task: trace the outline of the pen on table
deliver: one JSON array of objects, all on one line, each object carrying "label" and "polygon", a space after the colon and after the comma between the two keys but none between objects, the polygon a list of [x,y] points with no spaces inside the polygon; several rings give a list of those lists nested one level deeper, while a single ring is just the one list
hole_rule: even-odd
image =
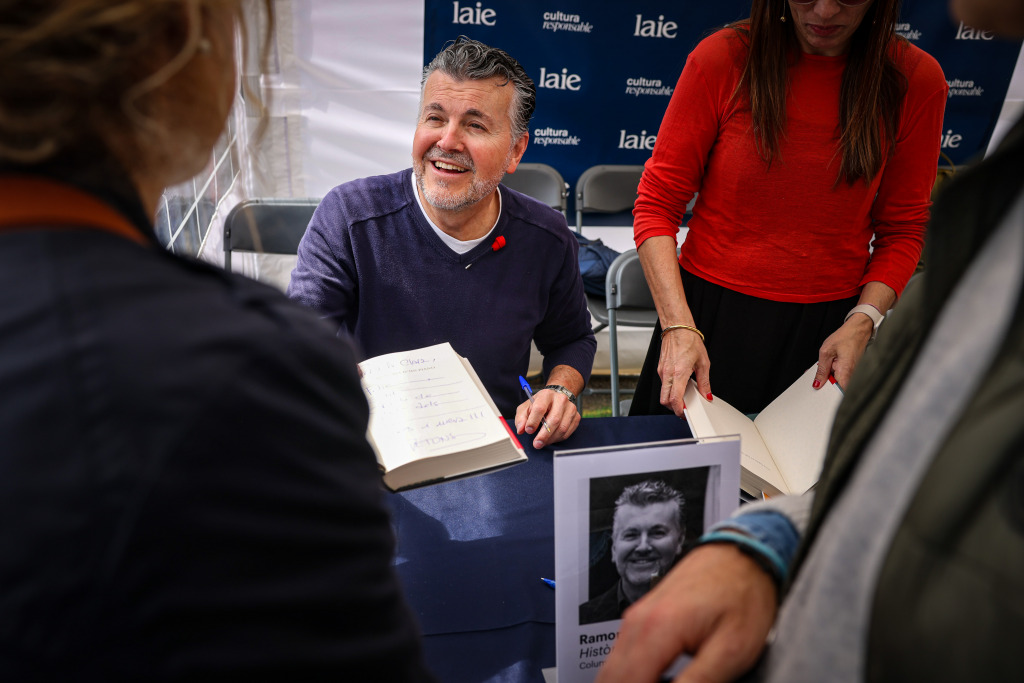
[{"label": "pen on table", "polygon": [[[534,400],[533,393],[528,383],[523,376],[519,376],[520,383],[528,398],[532,406],[534,404]],[[552,431],[547,422],[547,421],[542,418],[541,423],[550,434]]]},{"label": "pen on table", "polygon": [[555,586],[555,581],[551,579],[543,578],[542,576],[541,580],[547,585],[554,590]]}]

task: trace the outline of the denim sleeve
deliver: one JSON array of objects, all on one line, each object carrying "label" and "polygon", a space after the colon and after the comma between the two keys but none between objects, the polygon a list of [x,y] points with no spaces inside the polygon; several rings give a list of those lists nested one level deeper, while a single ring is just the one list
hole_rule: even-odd
[{"label": "denim sleeve", "polygon": [[755,539],[775,552],[785,566],[789,566],[796,551],[800,538],[796,528],[788,517],[776,510],[760,510],[736,516],[715,524],[707,530],[709,534],[722,531],[736,531]]},{"label": "denim sleeve", "polygon": [[697,545],[724,543],[733,545],[756,562],[773,580],[780,592],[788,581],[790,569],[800,538],[797,528],[789,517],[778,510],[766,507],[759,507],[749,512],[744,512],[712,525],[700,539]]}]

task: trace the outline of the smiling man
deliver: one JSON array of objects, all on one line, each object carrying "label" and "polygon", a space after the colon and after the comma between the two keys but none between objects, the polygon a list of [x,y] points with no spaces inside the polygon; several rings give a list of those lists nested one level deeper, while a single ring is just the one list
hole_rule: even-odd
[{"label": "smiling man", "polygon": [[613,587],[580,606],[579,619],[580,625],[620,619],[625,608],[647,593],[657,580],[669,571],[681,554],[685,534],[682,520],[684,501],[682,494],[661,480],[647,480],[625,488],[616,501],[613,521],[611,555],[620,579]]},{"label": "smiling man", "polygon": [[[560,212],[499,184],[504,174],[514,172],[529,143],[528,125],[535,105],[535,86],[518,62],[503,51],[462,37],[446,46],[424,70],[418,121],[413,141],[412,168],[393,174],[360,179],[335,188],[320,203],[302,241],[288,291],[290,296],[317,310],[341,332],[354,335],[367,357],[447,342],[471,362],[504,417],[515,417],[518,432],[532,434],[537,448],[565,439],[577,428],[580,417],[574,401],[588,379],[596,349],[577,261],[578,245]],[[544,357],[545,390],[537,391],[534,404],[524,400],[517,377],[527,374],[532,340]]]}]

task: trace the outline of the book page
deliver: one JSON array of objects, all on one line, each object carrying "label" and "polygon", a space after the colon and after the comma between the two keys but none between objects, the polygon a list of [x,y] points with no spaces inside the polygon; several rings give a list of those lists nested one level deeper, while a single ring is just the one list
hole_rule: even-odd
[{"label": "book page", "polygon": [[687,419],[695,436],[702,438],[732,434],[739,434],[741,439],[741,466],[759,479],[768,482],[776,489],[783,491],[789,490],[785,478],[774,462],[753,421],[722,399],[716,397],[713,401],[708,401],[698,393],[695,382],[691,379],[688,383],[684,398]]},{"label": "book page", "polygon": [[461,359],[448,343],[411,351],[388,354],[369,359],[359,364],[363,374],[362,381],[370,406],[369,434],[383,465],[390,470],[418,459],[443,455],[492,444],[509,438],[501,419],[493,409],[490,397],[482,393],[466,370]]},{"label": "book page", "polygon": [[829,436],[836,412],[842,399],[842,392],[837,385],[830,381],[820,389],[813,389],[812,384],[816,370],[816,364],[808,370],[792,385],[763,410],[754,421],[772,457],[789,486],[791,493],[802,493],[811,487],[818,479],[826,451]]}]

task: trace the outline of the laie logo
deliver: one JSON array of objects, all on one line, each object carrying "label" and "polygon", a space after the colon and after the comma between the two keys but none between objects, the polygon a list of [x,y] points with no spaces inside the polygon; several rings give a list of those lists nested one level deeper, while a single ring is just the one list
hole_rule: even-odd
[{"label": "laie logo", "polygon": [[538,88],[580,91],[581,76],[574,74],[569,74],[567,68],[561,69],[561,72],[547,72],[545,68],[541,66],[540,73],[540,77],[536,84]]},{"label": "laie logo", "polygon": [[570,135],[568,130],[564,129],[557,129],[550,127],[544,128],[536,128],[533,132],[533,139],[531,144],[543,146],[552,145],[561,145],[578,146],[580,142],[580,137]]},{"label": "laie logo", "polygon": [[550,30],[554,32],[565,31],[591,33],[593,27],[591,23],[582,21],[580,15],[576,14],[570,14],[560,11],[553,12],[544,12],[543,17],[542,30]]},{"label": "laie logo", "polygon": [[651,19],[644,19],[642,14],[637,14],[635,27],[634,36],[641,37],[663,38],[674,39],[677,35],[678,24],[673,21],[665,21],[664,15],[659,15],[657,20]]},{"label": "laie logo", "polygon": [[458,0],[453,0],[453,24],[462,24],[495,26],[496,22],[496,11],[489,8],[483,8],[481,2],[476,2],[474,7],[469,6],[465,7],[461,7]]},{"label": "laie logo", "polygon": [[983,31],[975,29],[960,22],[955,39],[958,40],[982,40],[989,41],[994,39],[994,33],[990,31]]},{"label": "laie logo", "polygon": [[953,130],[949,128],[941,137],[941,149],[955,149],[959,148],[964,136],[958,134],[954,134]]},{"label": "laie logo", "polygon": [[921,37],[921,31],[912,28],[910,23],[897,23],[895,26],[895,32],[899,35],[911,41],[918,41]]},{"label": "laie logo", "polygon": [[620,133],[618,148],[623,149],[653,150],[657,135],[648,135],[646,130],[642,130],[639,135],[635,134],[627,134],[627,131],[623,129]]}]

